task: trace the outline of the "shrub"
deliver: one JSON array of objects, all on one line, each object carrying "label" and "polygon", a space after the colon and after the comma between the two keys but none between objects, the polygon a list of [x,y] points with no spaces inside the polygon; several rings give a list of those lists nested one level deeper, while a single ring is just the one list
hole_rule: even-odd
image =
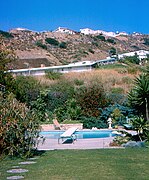
[{"label": "shrub", "polygon": [[[64,80],[61,80],[52,85],[48,88],[50,89],[45,90],[40,92],[40,94],[37,99],[33,102],[32,103],[32,108],[37,110],[38,114],[39,117],[42,122],[44,122],[51,118],[50,115],[56,112],[57,112],[57,117],[58,116],[63,120],[65,119],[64,116],[66,113],[66,103],[68,99],[71,99],[74,94],[74,87],[71,82],[68,82]],[[60,115],[58,115],[59,111],[60,113]]]},{"label": "shrub", "polygon": [[83,113],[83,115],[88,116],[98,117],[100,113],[99,108],[106,107],[104,106],[108,103],[107,102],[105,94],[103,87],[103,85],[97,81],[93,81],[93,82],[85,86],[81,87],[79,87],[76,93],[76,98],[78,102],[82,109]]},{"label": "shrub", "polygon": [[99,35],[94,38],[96,38],[102,41],[105,41],[105,37],[103,35]]},{"label": "shrub", "polygon": [[83,80],[75,79],[74,80],[75,85],[80,86],[84,84],[84,81]]},{"label": "shrub", "polygon": [[90,47],[89,50],[89,52],[93,54],[95,53],[94,50],[93,51]]},{"label": "shrub", "polygon": [[113,141],[117,146],[121,146],[121,145],[126,143],[131,140],[131,137],[127,136],[116,136]]},{"label": "shrub", "polygon": [[132,83],[132,79],[130,77],[126,76],[122,78],[122,82],[126,84],[131,84]]},{"label": "shrub", "polygon": [[116,44],[115,40],[109,38],[108,37],[107,42],[112,44]]},{"label": "shrub", "polygon": [[107,97],[110,103],[113,104],[118,104],[122,105],[126,104],[127,100],[127,99],[126,95],[119,93],[111,93],[107,94]]},{"label": "shrub", "polygon": [[111,89],[111,92],[117,94],[123,94],[124,93],[124,89],[120,87],[116,87],[115,89],[115,87]]},{"label": "shrub", "polygon": [[14,37],[11,33],[4,31],[0,30],[0,35],[1,35],[6,38],[13,38]]},{"label": "shrub", "polygon": [[133,56],[130,56],[123,58],[123,62],[129,62],[135,64],[139,64],[140,62],[140,61],[137,54]]},{"label": "shrub", "polygon": [[46,76],[48,79],[55,80],[60,79],[62,75],[62,73],[58,72],[46,71]]},{"label": "shrub", "polygon": [[66,49],[67,47],[67,43],[65,42],[61,42],[59,45],[60,48],[62,48]]},{"label": "shrub", "polygon": [[43,44],[39,41],[37,41],[36,44],[37,46],[47,50],[47,46],[44,44]]},{"label": "shrub", "polygon": [[129,74],[137,74],[138,71],[136,67],[128,67],[127,70]]},{"label": "shrub", "polygon": [[49,44],[56,46],[60,45],[59,44],[59,43],[56,39],[52,38],[46,38],[45,41]]},{"label": "shrub", "polygon": [[107,122],[107,119],[111,116],[115,109],[118,109],[121,114],[117,120],[117,124],[122,125],[124,124],[122,123],[126,123],[126,117],[130,117],[134,115],[134,110],[132,109],[130,109],[130,107],[118,104],[113,104],[115,105],[109,105],[108,107],[100,109],[101,111],[100,119],[104,122]]},{"label": "shrub", "polygon": [[6,99],[2,97],[2,93],[0,96],[0,129],[1,127],[0,134],[0,148],[3,153],[13,156],[30,156],[33,148],[36,144],[36,139],[39,135],[39,125],[37,117],[35,112],[32,111],[25,106],[25,104],[20,103],[10,94]]},{"label": "shrub", "polygon": [[97,42],[92,42],[92,45],[95,45],[97,48],[99,46]]},{"label": "shrub", "polygon": [[110,47],[112,48],[109,50],[109,55],[111,56],[116,55],[116,49],[114,47]]},{"label": "shrub", "polygon": [[107,128],[108,126],[108,124],[107,123],[103,121],[98,118],[92,117],[83,117],[82,116],[81,121],[83,124],[83,128],[85,128],[90,129],[94,127],[99,128]]},{"label": "shrub", "polygon": [[60,92],[66,94],[67,97],[69,98],[73,97],[75,91],[74,90],[74,86],[72,82],[64,79],[62,79],[58,81],[54,84],[51,84],[51,86],[49,88],[50,91],[53,92]]},{"label": "shrub", "polygon": [[12,92],[14,91],[15,81],[13,77],[10,73],[6,73],[7,70],[9,69],[12,62],[14,63],[16,59],[16,58],[15,54],[11,51],[6,49],[6,48],[2,46],[3,42],[3,38],[2,40],[0,36],[1,45],[0,43],[0,84],[3,86],[5,86],[5,90],[6,94],[8,92]]},{"label": "shrub", "polygon": [[144,43],[142,43],[148,46],[149,46],[149,38],[144,38]]},{"label": "shrub", "polygon": [[18,76],[16,77],[16,81],[15,94],[17,99],[21,101],[19,102],[24,102],[28,104],[29,106],[31,102],[31,101],[36,99],[39,93],[40,89],[41,88],[39,83],[34,77],[30,76]]},{"label": "shrub", "polygon": [[81,108],[77,103],[76,99],[72,98],[73,99],[68,99],[63,106],[58,107],[60,108],[55,109],[55,113],[57,117],[61,122],[67,119],[68,120],[78,120],[80,118],[81,114]]}]

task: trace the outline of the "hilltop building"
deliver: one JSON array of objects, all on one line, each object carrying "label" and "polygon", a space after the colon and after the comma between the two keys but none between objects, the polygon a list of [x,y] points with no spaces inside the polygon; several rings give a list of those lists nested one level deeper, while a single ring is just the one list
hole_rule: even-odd
[{"label": "hilltop building", "polygon": [[75,34],[78,33],[73,30],[66,28],[62,27],[58,27],[57,29],[52,32],[58,32],[68,34]]}]

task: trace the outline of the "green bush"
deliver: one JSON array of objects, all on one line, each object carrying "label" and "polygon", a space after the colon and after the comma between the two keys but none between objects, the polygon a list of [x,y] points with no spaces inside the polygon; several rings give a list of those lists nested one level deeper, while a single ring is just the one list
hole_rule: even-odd
[{"label": "green bush", "polygon": [[61,120],[62,121],[68,118],[63,116],[68,115],[66,113],[66,107],[67,101],[73,97],[74,95],[74,87],[72,83],[64,80],[60,80],[54,84],[51,84],[49,88],[46,90],[40,92],[40,94],[36,100],[32,102],[32,103],[31,107],[36,110],[41,121],[44,122],[51,118],[50,116],[53,114],[57,113],[57,116],[59,116]]},{"label": "green bush", "polygon": [[100,39],[98,40],[105,41],[106,40],[104,36],[102,35],[97,35],[99,36],[95,36],[95,38]]},{"label": "green bush", "polygon": [[0,30],[0,35],[1,35],[6,38],[13,38],[14,37],[11,33],[4,31]]},{"label": "green bush", "polygon": [[17,99],[21,101],[19,102],[24,102],[28,104],[29,106],[31,102],[31,101],[35,100],[39,94],[39,92],[41,88],[40,84],[39,83],[34,77],[30,76],[18,76],[17,75],[15,83],[16,82],[15,92],[14,90]]},{"label": "green bush", "polygon": [[37,46],[47,50],[47,46],[44,44],[43,44],[39,41],[37,41],[36,44]]},{"label": "green bush", "polygon": [[60,45],[59,44],[59,43],[56,39],[52,38],[46,38],[45,41],[49,44],[56,46]]},{"label": "green bush", "polygon": [[123,58],[122,62],[126,63],[129,62],[127,63],[139,64],[140,62],[140,61],[137,54],[133,56],[130,56]]},{"label": "green bush", "polygon": [[93,51],[90,47],[89,50],[89,52],[93,54],[95,53],[94,50]]},{"label": "green bush", "polygon": [[32,149],[35,147],[36,143],[36,138],[39,137],[39,125],[37,117],[35,112],[32,111],[25,106],[25,104],[19,103],[16,99],[15,100],[11,94],[6,98],[3,98],[2,93],[0,96],[0,129],[1,127],[0,134],[0,148],[2,152],[2,153],[7,154],[13,156],[21,156],[19,157],[25,156],[27,157],[31,155]]},{"label": "green bush", "polygon": [[107,42],[112,44],[116,44],[115,40],[109,38],[108,37]]},{"label": "green bush", "polygon": [[83,112],[84,117],[85,116],[89,116],[98,117],[100,113],[99,108],[105,107],[107,103],[107,101],[106,96],[104,91],[103,86],[100,82],[96,81],[92,81],[91,83],[83,86],[80,86],[77,90],[76,94],[76,98]]},{"label": "green bush", "polygon": [[98,118],[92,117],[83,117],[82,116],[81,121],[83,124],[83,128],[92,129],[93,127],[100,128],[107,128],[108,126],[109,125]]},{"label": "green bush", "polygon": [[59,45],[60,48],[62,48],[66,49],[67,47],[67,43],[65,42],[61,42]]},{"label": "green bush", "polygon": [[73,99],[68,99],[63,106],[58,107],[60,108],[55,109],[55,113],[57,118],[58,118],[60,122],[67,120],[79,120],[79,119],[81,115],[81,108],[77,103],[76,99],[72,98]]},{"label": "green bush", "polygon": [[127,136],[116,136],[113,141],[115,143],[119,146],[125,143],[126,143],[131,140],[131,137]]},{"label": "green bush", "polygon": [[116,53],[116,48],[112,47],[111,48],[109,51],[109,55],[111,56],[116,55],[117,51]]}]

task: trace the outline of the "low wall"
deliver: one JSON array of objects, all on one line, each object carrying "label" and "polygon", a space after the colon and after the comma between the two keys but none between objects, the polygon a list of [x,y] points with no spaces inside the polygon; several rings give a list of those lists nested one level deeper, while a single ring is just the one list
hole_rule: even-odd
[{"label": "low wall", "polygon": [[[77,123],[79,124],[60,124],[62,125],[62,129],[66,130],[72,127],[75,127],[79,129],[80,130],[84,129],[83,128],[83,124],[81,123]],[[42,125],[41,126],[41,130],[44,131],[55,130],[55,128],[53,124],[44,124]]]}]

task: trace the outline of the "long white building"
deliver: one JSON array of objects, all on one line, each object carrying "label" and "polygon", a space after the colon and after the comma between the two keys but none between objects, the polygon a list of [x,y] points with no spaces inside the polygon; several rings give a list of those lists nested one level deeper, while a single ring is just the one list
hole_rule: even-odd
[{"label": "long white building", "polygon": [[45,75],[45,73],[49,71],[56,72],[64,73],[73,72],[78,72],[89,71],[95,68],[99,65],[111,64],[115,63],[116,59],[114,58],[108,58],[110,59],[106,59],[94,61],[86,61],[74,63],[66,65],[58,66],[43,67],[35,68],[21,69],[11,70],[7,71],[15,75],[23,75],[25,76],[30,75],[34,76],[39,75]]}]

